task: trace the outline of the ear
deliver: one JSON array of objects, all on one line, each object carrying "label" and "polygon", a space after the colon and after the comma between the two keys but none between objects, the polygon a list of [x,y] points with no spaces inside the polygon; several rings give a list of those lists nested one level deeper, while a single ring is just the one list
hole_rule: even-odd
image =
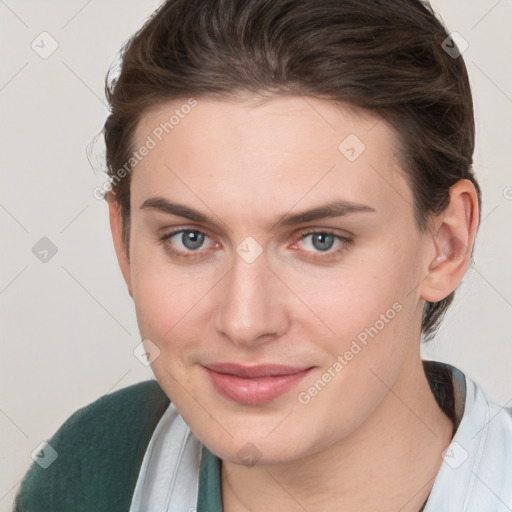
[{"label": "ear", "polygon": [[421,298],[430,302],[436,302],[440,301],[450,294],[460,283],[468,267],[479,221],[478,197],[474,185],[468,179],[461,179],[450,188],[450,202],[443,211],[434,220],[434,228],[429,240],[431,247],[426,259],[424,272],[426,276],[421,286]]},{"label": "ear", "polygon": [[118,261],[122,274],[127,286],[129,294],[133,299],[131,281],[131,267],[128,254],[126,248],[123,237],[122,217],[119,203],[115,200],[115,196],[111,193],[107,193],[107,200],[109,212],[110,225],[115,249]]}]

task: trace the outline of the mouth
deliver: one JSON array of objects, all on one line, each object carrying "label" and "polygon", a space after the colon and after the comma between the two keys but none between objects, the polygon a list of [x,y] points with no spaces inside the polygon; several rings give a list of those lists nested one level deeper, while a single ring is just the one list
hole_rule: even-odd
[{"label": "mouth", "polygon": [[203,366],[215,390],[226,398],[237,403],[247,405],[260,405],[270,402],[288,391],[298,384],[314,367],[296,367],[281,365],[270,365],[244,366],[233,363],[214,363]]}]

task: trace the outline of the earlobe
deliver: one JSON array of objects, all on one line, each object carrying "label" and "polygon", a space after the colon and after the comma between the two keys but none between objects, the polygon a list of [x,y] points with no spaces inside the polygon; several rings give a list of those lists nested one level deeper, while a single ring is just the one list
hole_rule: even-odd
[{"label": "earlobe", "polygon": [[464,179],[459,181],[450,188],[450,202],[439,216],[435,220],[435,227],[430,242],[433,250],[429,251],[425,269],[426,275],[421,288],[421,298],[430,302],[439,302],[451,293],[459,284],[467,270],[478,225],[479,214],[478,209],[478,197],[474,185],[468,180]]},{"label": "earlobe", "polygon": [[133,298],[131,280],[131,268],[129,259],[123,237],[123,227],[122,216],[119,203],[115,199],[112,193],[107,193],[107,200],[109,211],[109,217],[111,230],[115,249],[120,269],[128,289],[129,293]]}]

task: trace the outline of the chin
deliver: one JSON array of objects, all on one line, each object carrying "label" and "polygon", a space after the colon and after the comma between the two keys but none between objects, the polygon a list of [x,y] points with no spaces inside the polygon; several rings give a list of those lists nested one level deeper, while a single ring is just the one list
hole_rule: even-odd
[{"label": "chin", "polygon": [[264,432],[260,429],[251,429],[250,424],[245,428],[241,426],[236,430],[241,433],[237,436],[226,424],[226,429],[234,435],[232,437],[222,429],[216,432],[199,430],[196,435],[203,444],[207,446],[209,450],[223,460],[235,464],[245,466],[256,466],[282,464],[293,461],[316,451],[311,439],[307,441],[307,432],[292,432],[288,429],[284,429],[280,434],[276,432],[269,434],[273,430],[267,426]]}]

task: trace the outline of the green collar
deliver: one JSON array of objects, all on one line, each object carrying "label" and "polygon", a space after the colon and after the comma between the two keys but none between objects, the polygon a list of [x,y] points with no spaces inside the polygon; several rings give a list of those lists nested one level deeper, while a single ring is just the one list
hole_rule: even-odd
[{"label": "green collar", "polygon": [[222,512],[221,486],[220,482],[221,460],[212,453],[203,445],[200,469],[199,485],[197,507],[197,512]]}]

